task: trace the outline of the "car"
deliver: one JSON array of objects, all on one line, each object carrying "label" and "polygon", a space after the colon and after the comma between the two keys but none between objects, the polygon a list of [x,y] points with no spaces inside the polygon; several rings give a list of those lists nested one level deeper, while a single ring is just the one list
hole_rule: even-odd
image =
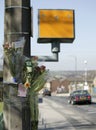
[{"label": "car", "polygon": [[44,89],[43,94],[43,96],[51,96],[51,91],[47,89]]},{"label": "car", "polygon": [[75,90],[77,91],[73,91],[69,96],[68,99],[68,103],[73,104],[71,105],[82,103],[87,103],[91,104],[91,100],[92,100],[91,96],[87,90]]}]

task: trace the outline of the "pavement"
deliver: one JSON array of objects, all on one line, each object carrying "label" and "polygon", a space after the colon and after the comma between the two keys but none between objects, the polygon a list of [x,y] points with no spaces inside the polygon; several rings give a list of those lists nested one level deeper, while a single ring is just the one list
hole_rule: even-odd
[{"label": "pavement", "polygon": [[[46,98],[43,98],[43,102],[41,103],[39,103],[39,121],[38,130],[46,130],[50,129],[50,130],[54,129],[55,130],[60,130],[62,128],[64,130],[64,126],[68,125],[67,126],[67,130],[74,130],[70,123],[66,120],[66,118],[56,111],[55,111],[53,107],[52,109],[52,105],[56,107],[54,108],[58,107],[56,103],[52,101],[52,102]],[[60,107],[61,109],[61,106]],[[62,108],[63,110],[63,107]]]}]

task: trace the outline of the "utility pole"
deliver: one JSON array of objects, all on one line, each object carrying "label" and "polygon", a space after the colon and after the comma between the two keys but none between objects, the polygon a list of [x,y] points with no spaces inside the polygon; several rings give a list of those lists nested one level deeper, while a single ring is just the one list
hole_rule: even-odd
[{"label": "utility pole", "polygon": [[[7,55],[4,55],[3,77],[4,83],[4,107],[3,111],[4,121],[4,130],[30,130],[30,113],[28,113],[29,109],[26,100],[26,98],[18,97],[17,94],[18,83],[20,83],[21,79],[21,75],[18,75],[17,77],[17,81],[16,83],[12,83],[12,75],[10,72],[10,66],[8,62]],[[30,38],[32,34],[31,31],[31,15],[30,0],[5,0],[5,8],[4,27],[4,44],[8,43],[9,46],[12,46],[12,43],[17,42],[24,38],[25,39],[25,43],[22,57],[23,55],[24,55],[28,57],[30,56]],[[22,66],[22,58],[21,59],[14,61],[16,65],[16,68],[14,67],[13,69],[15,70],[16,69],[17,73],[20,73]],[[20,63],[21,61],[21,65]],[[21,69],[18,69],[19,68]]]}]

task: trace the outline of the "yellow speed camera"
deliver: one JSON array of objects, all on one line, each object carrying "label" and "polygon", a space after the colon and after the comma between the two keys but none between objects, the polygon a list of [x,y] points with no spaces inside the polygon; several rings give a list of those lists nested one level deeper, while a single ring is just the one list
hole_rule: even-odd
[{"label": "yellow speed camera", "polygon": [[68,43],[72,43],[75,37],[75,33],[74,20],[74,10],[65,10],[57,9],[59,10],[49,9],[51,10],[47,9],[39,9],[38,12],[38,43],[45,43],[57,41],[57,42]]}]

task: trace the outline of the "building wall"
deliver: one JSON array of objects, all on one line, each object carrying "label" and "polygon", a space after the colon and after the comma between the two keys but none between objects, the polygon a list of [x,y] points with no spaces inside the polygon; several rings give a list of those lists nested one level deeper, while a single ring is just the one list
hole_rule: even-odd
[{"label": "building wall", "polygon": [[68,87],[70,83],[70,81],[69,80],[65,80],[61,81],[57,79],[58,80],[53,80],[49,83],[51,83],[51,90],[52,92],[56,92],[58,87],[62,88],[60,87],[64,86],[64,92],[69,92],[69,88]]}]

